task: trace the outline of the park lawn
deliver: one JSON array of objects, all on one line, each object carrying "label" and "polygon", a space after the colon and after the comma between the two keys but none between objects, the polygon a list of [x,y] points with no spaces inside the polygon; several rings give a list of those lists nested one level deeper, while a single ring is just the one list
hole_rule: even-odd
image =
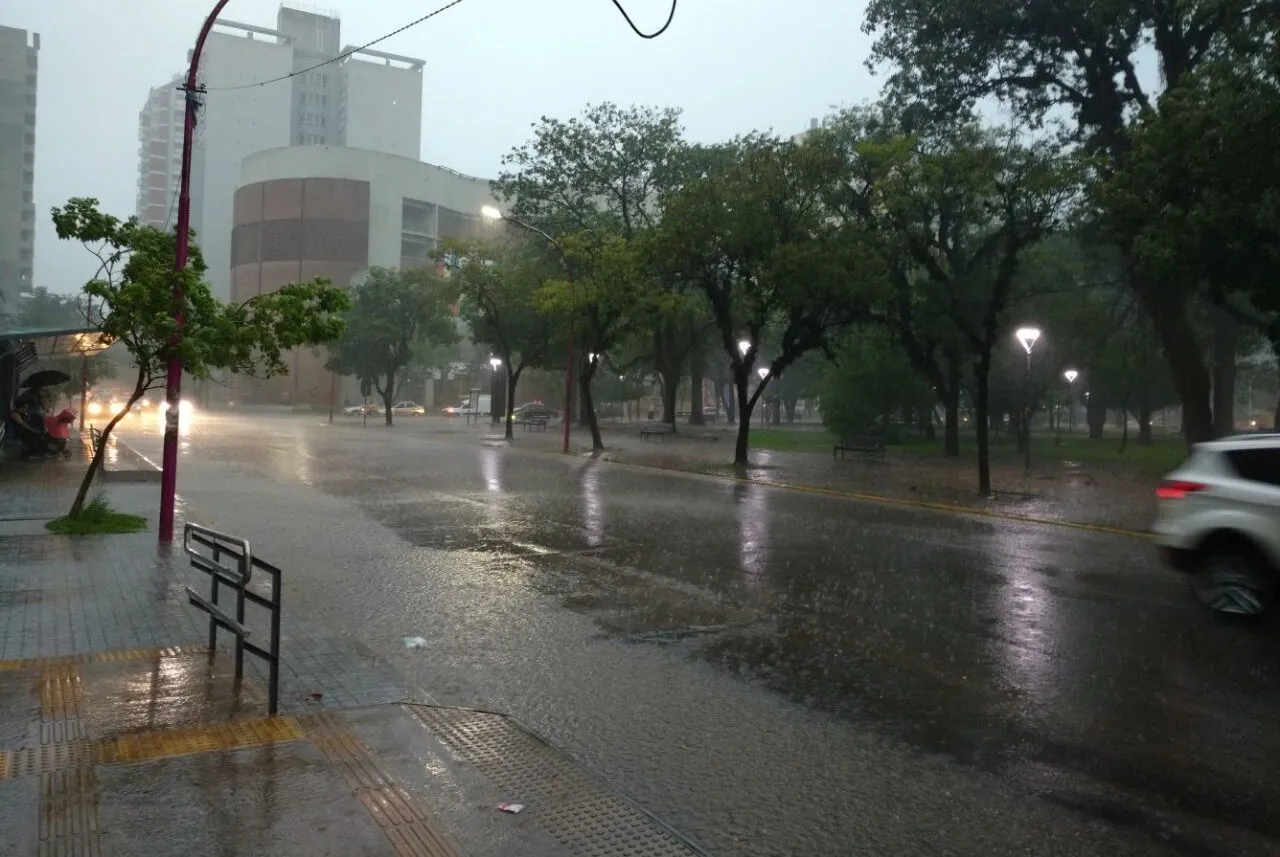
[{"label": "park lawn", "polygon": [[[1146,446],[1136,443],[1136,437],[1131,436],[1123,453],[1119,453],[1120,439],[1109,435],[1103,439],[1093,440],[1082,434],[1057,438],[1049,435],[1032,436],[1032,461],[1080,462],[1085,464],[1114,465],[1159,473],[1167,472],[1184,461],[1187,454],[1185,443],[1178,436],[1157,438],[1153,444]],[[790,452],[817,452],[831,454],[835,441],[835,437],[821,430],[772,427],[751,431],[751,447],[755,449]],[[927,441],[921,438],[904,438],[889,444],[889,451],[929,457],[942,455],[942,441]],[[1004,437],[992,440],[992,460],[998,463],[1009,463],[1023,460],[1012,439]],[[976,457],[976,441],[970,432],[961,436],[961,457],[968,458]]]}]

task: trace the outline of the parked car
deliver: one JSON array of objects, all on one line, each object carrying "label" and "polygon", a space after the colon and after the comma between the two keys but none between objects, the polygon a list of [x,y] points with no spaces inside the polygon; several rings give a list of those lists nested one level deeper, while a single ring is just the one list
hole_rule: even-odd
[{"label": "parked car", "polygon": [[490,410],[492,399],[491,394],[481,394],[477,396],[477,402],[473,411],[470,400],[465,400],[456,405],[445,407],[442,412],[449,416],[467,415],[474,414],[488,414]]},{"label": "parked car", "polygon": [[382,411],[381,407],[373,403],[368,403],[344,407],[343,414],[350,416],[377,415],[381,415]]},{"label": "parked car", "polygon": [[1154,533],[1165,559],[1175,568],[1191,574],[1195,595],[1209,608],[1226,614],[1259,615],[1274,606],[1280,586],[1280,433],[1237,435],[1196,445],[1187,461],[1165,476],[1156,491],[1158,502]]},{"label": "parked car", "polygon": [[411,401],[402,401],[396,403],[392,409],[393,415],[425,415],[426,411],[425,407],[419,405]]}]

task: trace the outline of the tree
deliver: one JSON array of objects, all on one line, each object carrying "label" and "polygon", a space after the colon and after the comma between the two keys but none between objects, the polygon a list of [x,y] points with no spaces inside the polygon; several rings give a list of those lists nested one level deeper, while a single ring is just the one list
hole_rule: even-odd
[{"label": "tree", "polygon": [[[122,220],[99,211],[97,199],[72,197],[64,207],[52,209],[52,217],[59,239],[80,241],[99,259],[100,269],[82,290],[94,313],[91,321],[107,342],[120,343],[131,355],[137,376],[125,407],[104,425],[99,443],[67,517],[79,516],[115,426],[147,391],[163,386],[168,362],[176,351],[186,372],[197,378],[206,378],[214,368],[267,377],[289,372],[283,354],[290,349],[324,343],[341,334],[344,325],[340,314],[347,306],[347,296],[321,279],[289,285],[239,304],[224,304],[213,298],[204,276],[206,267],[198,248],[192,243],[187,269],[175,272],[176,234],[140,224],[136,218]],[[179,309],[184,320],[180,329],[174,317]],[[175,300],[174,285],[180,286],[181,298]]]},{"label": "tree", "polygon": [[550,361],[553,344],[561,341],[558,321],[552,316],[539,311],[534,299],[543,282],[554,275],[543,254],[534,253],[529,246],[502,248],[474,244],[453,246],[453,251],[465,259],[456,280],[460,296],[460,314],[468,326],[475,343],[488,345],[506,366],[507,404],[505,419],[505,439],[513,440],[513,420],[512,407],[519,378],[526,368],[545,366]]},{"label": "tree", "polygon": [[[627,322],[643,317],[634,306],[623,306],[619,290],[592,267],[600,263],[616,273],[623,254],[620,244],[629,245],[659,221],[661,199],[680,173],[683,145],[679,110],[639,107],[621,108],[611,103],[589,106],[581,117],[564,121],[545,117],[535,126],[533,139],[504,157],[504,170],[494,185],[495,193],[512,204],[511,216],[541,231],[555,243],[561,255],[572,250],[575,288],[549,289],[547,304],[572,313],[575,339],[583,356],[577,368],[583,409],[597,451],[603,447],[589,387],[596,368],[589,355],[611,352],[627,334]],[[653,283],[628,272],[628,297],[637,297],[639,285]]]},{"label": "tree", "polygon": [[[690,182],[668,197],[659,244],[662,253],[706,296],[722,349],[731,366],[739,412],[734,464],[747,466],[751,413],[770,382],[806,352],[829,347],[836,332],[866,314],[867,288],[880,280],[877,261],[857,232],[832,225],[823,204],[823,192],[839,173],[829,149],[755,135],[739,141],[737,157]],[[775,344],[764,378],[751,390],[766,333]]]},{"label": "tree", "polygon": [[994,133],[971,123],[956,128],[948,138],[923,145],[910,137],[887,145],[883,174],[874,187],[872,206],[890,226],[903,251],[923,274],[918,288],[925,290],[929,304],[941,306],[971,355],[980,494],[990,494],[990,374],[996,342],[1007,334],[1005,313],[1018,297],[1017,287],[1032,285],[1019,276],[1025,254],[1069,216],[1080,187],[1079,164],[1045,144],[1020,145],[1003,141]]},{"label": "tree", "polygon": [[[1048,121],[1067,112],[1075,139],[1099,156],[1098,167],[1107,174],[1131,145],[1127,129],[1141,111],[1154,109],[1156,97],[1142,87],[1137,71],[1140,52],[1155,46],[1166,91],[1175,92],[1203,63],[1219,58],[1253,57],[1273,49],[1277,10],[1270,0],[1123,0],[1106,3],[1071,0],[1047,4],[1008,0],[961,4],[946,0],[870,0],[864,28],[877,35],[873,60],[896,65],[890,86],[901,100],[920,100],[932,113],[946,115],[967,111],[980,99],[995,96],[1034,122]],[[1183,405],[1187,441],[1205,440],[1213,435],[1209,375],[1200,349],[1186,347],[1196,339],[1188,315],[1189,295],[1157,278],[1137,274],[1130,281],[1150,315]],[[1131,256],[1133,245],[1122,247]]]},{"label": "tree", "polygon": [[831,433],[842,438],[863,435],[890,436],[892,432],[891,422],[895,411],[912,407],[929,393],[927,386],[916,372],[905,352],[887,329],[879,325],[860,325],[852,328],[839,344],[833,361],[827,364],[819,382],[822,399],[822,421]]},{"label": "tree", "polygon": [[344,332],[331,346],[331,370],[346,375],[354,375],[377,392],[384,403],[385,425],[392,426],[398,376],[426,349],[455,342],[459,336],[452,318],[447,284],[424,267],[403,271],[374,266],[363,281],[354,286]]},{"label": "tree", "polygon": [[1262,333],[1273,343],[1280,343],[1280,299],[1273,281],[1280,262],[1280,157],[1274,144],[1275,129],[1280,126],[1280,59],[1262,63],[1216,61],[1202,65],[1130,130],[1128,147],[1117,168],[1096,190],[1100,223],[1132,246],[1132,262],[1138,274],[1190,298],[1199,295],[1216,309],[1209,313],[1214,371],[1213,414],[1217,433],[1231,433],[1235,362],[1241,323]]}]

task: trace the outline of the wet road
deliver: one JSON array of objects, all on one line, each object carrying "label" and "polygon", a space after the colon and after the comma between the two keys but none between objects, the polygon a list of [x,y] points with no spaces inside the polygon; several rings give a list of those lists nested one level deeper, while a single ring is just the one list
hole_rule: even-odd
[{"label": "wet road", "polygon": [[[724,855],[855,854],[1274,854],[1280,846],[1280,729],[1280,637],[1218,622],[1191,604],[1183,582],[1155,564],[1149,543],[1117,536],[874,505],[767,487],[493,447],[425,432],[408,419],[394,429],[289,417],[201,415],[185,440],[180,486],[191,517],[249,537],[257,552],[287,569],[287,621],[357,638],[387,658],[438,702],[509,710],[712,851]],[[138,450],[158,461],[159,437],[134,427],[123,435]],[[426,651],[405,652],[398,640],[408,634],[426,637]]]}]

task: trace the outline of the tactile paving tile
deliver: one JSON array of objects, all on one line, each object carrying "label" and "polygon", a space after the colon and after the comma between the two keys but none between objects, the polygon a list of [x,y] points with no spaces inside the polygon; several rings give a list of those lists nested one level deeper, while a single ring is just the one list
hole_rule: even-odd
[{"label": "tactile paving tile", "polygon": [[457,857],[457,852],[428,819],[412,797],[397,785],[390,775],[381,770],[371,753],[330,712],[319,712],[297,718],[309,739],[326,757],[343,765],[343,770],[354,795],[389,839],[397,857]]},{"label": "tactile paving tile", "polygon": [[78,665],[82,664],[122,662],[134,660],[146,660],[164,657],[174,657],[208,652],[207,646],[198,644],[158,648],[154,647],[105,651],[63,656],[0,660],[0,671],[6,671],[45,668],[61,665]]},{"label": "tactile paving tile", "polygon": [[492,713],[414,705],[405,706],[461,758],[526,807],[530,819],[574,854],[589,857],[687,857],[704,853],[634,803],[612,791],[565,756],[506,716]]}]

